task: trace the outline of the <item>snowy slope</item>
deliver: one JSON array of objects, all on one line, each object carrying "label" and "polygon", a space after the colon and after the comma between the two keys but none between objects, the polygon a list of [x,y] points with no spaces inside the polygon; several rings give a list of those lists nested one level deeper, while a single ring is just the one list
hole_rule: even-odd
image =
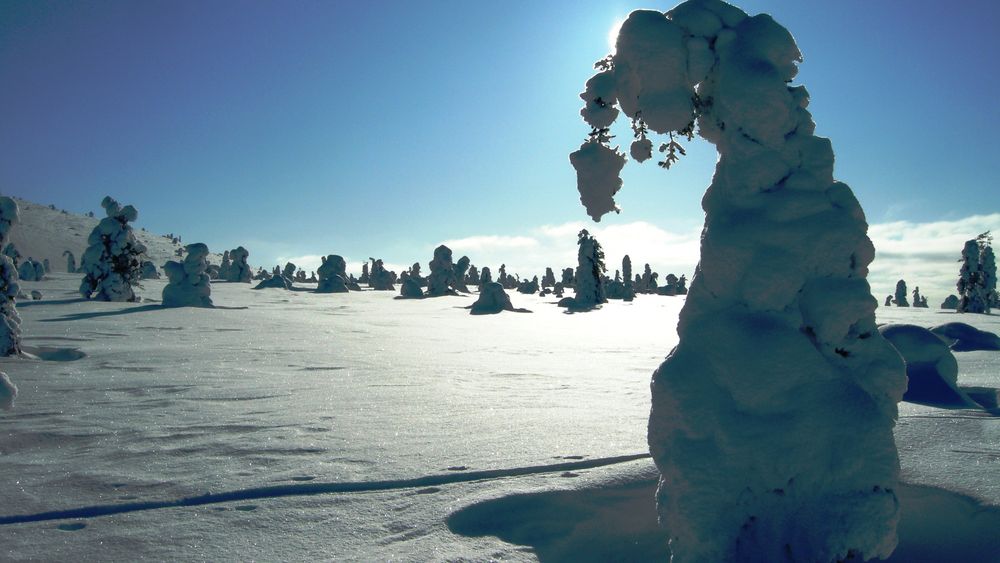
[{"label": "snowy slope", "polygon": [[[40,262],[48,258],[53,272],[65,272],[67,264],[63,252],[69,249],[74,255],[78,266],[87,244],[87,237],[103,216],[90,217],[74,214],[14,197],[20,211],[20,222],[13,230],[11,240],[24,258],[32,257]],[[166,261],[176,259],[175,252],[184,244],[175,244],[168,236],[154,234],[135,227],[135,235],[147,248],[147,257],[160,269]],[[221,263],[221,252],[209,255],[209,262],[216,264]],[[142,212],[140,208],[138,225],[142,220]]]}]

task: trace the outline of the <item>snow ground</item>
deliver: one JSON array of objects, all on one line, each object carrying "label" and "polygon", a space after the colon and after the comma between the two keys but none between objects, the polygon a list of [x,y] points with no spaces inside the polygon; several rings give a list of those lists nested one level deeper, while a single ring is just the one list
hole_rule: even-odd
[{"label": "snow ground", "polygon": [[[511,293],[513,303],[534,313],[469,316],[470,296],[398,301],[390,291],[335,294],[250,289],[250,284],[214,283],[215,309],[161,309],[156,303],[122,304],[80,301],[75,291],[80,276],[57,273],[50,280],[23,284],[46,294],[44,301],[20,302],[26,348],[40,359],[1,359],[0,366],[20,389],[14,410],[0,414],[0,559],[19,560],[546,560],[647,560],[666,553],[651,502],[656,470],[644,455],[650,374],[676,342],[675,323],[683,298],[640,296],[634,303],[613,302],[592,313],[567,314],[550,299]],[[1000,418],[982,410],[946,410],[903,403],[897,434],[904,472],[902,543],[893,561],[997,561],[1000,542]],[[958,352],[960,384],[1000,388],[1000,352]],[[1000,333],[997,317],[879,308],[879,321],[934,325],[957,320]],[[140,295],[157,301],[165,281],[148,279]]]}]

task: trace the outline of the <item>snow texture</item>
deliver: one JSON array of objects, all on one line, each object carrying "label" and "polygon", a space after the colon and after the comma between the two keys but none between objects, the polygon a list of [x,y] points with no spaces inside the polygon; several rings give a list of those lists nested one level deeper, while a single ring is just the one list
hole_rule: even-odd
[{"label": "snow texture", "polygon": [[323,261],[317,270],[317,274],[319,279],[316,291],[318,293],[346,293],[350,291],[347,285],[346,262],[343,257],[336,255],[329,255],[320,259]]},{"label": "snow texture", "polygon": [[251,268],[248,263],[249,252],[244,247],[240,246],[235,249],[229,251],[228,255],[231,262],[228,267],[223,269],[220,276],[226,281],[244,283],[250,283],[252,276]]},{"label": "snow texture", "polygon": [[196,243],[185,246],[187,254],[183,262],[169,261],[163,266],[169,281],[162,291],[162,306],[167,307],[213,307],[211,296],[211,282],[207,272],[208,268],[207,257],[209,253],[207,245],[201,243]]},{"label": "snow texture", "polygon": [[[829,140],[815,136],[805,87],[790,85],[802,57],[790,33],[766,14],[751,17],[720,0],[690,0],[667,13],[634,11],[621,27],[614,56],[615,96],[626,116],[642,119],[654,132],[680,134],[696,117],[699,135],[717,145],[720,155],[713,181],[702,201],[706,216],[700,262],[678,323],[679,343],[654,374],[648,436],[650,450],[661,474],[657,496],[659,516],[668,531],[674,562],[740,560],[831,561],[889,556],[897,542],[899,460],[892,433],[906,381],[902,359],[875,328],[875,306],[866,277],[874,252],[862,209],[848,186],[833,179],[834,156]],[[578,173],[578,185],[587,212],[598,216],[613,209],[623,157],[593,138],[570,157]]]},{"label": "snow texture", "polygon": [[[21,320],[16,307],[16,300],[20,292],[20,287],[17,269],[12,259],[5,254],[0,256],[0,356],[9,356],[18,354],[21,350]],[[19,211],[17,203],[11,198],[4,196],[0,196],[0,247],[4,247],[9,239],[13,226],[19,221]]]},{"label": "snow texture", "polygon": [[901,355],[906,365],[908,384],[903,400],[912,402],[949,407],[973,407],[977,405],[958,389],[958,363],[947,344],[931,331],[925,328],[910,324],[887,324],[879,327],[879,331]]},{"label": "snow texture", "polygon": [[10,379],[6,373],[0,371],[0,410],[11,410],[14,405],[14,399],[17,397],[18,389]]},{"label": "snow texture", "polygon": [[141,272],[141,256],[147,248],[137,240],[129,223],[137,219],[137,210],[131,204],[124,207],[108,195],[102,201],[101,205],[108,215],[93,230],[88,239],[88,247],[81,259],[80,271],[84,273],[79,292],[87,299],[94,299],[104,301],[139,301],[133,287],[139,281]]}]

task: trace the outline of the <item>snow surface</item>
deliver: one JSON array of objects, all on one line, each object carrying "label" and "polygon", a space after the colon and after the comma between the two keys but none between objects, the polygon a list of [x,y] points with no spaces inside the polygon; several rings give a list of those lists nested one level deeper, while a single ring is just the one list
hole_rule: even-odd
[{"label": "snow surface", "polygon": [[[0,413],[0,538],[0,560],[476,560],[550,561],[663,560],[667,553],[655,514],[656,470],[645,455],[650,373],[676,341],[675,326],[684,297],[638,296],[633,303],[614,301],[587,315],[566,315],[549,299],[517,294],[514,305],[531,309],[534,314],[472,316],[464,309],[476,296],[400,301],[390,292],[365,291],[330,295],[308,291],[254,292],[246,284],[217,284],[212,297],[230,307],[164,309],[155,302],[167,280],[145,280],[140,291],[144,304],[83,301],[75,291],[79,276],[55,273],[50,281],[25,284],[46,289],[47,300],[21,304],[26,350],[37,358],[4,359],[0,366],[20,387],[15,409]],[[993,561],[1000,546],[1000,419],[980,409],[949,410],[903,403],[896,432],[905,484],[899,491],[902,515],[896,561]],[[879,320],[930,327],[957,320],[993,332],[1000,331],[998,317],[891,308]],[[996,351],[957,352],[960,384],[1000,388],[1000,355]],[[18,524],[10,520],[60,510],[80,512]]]}]

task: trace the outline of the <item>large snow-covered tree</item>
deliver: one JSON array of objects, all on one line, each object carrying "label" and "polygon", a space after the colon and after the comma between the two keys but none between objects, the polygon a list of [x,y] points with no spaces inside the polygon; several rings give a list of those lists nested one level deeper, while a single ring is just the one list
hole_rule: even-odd
[{"label": "large snow-covered tree", "polygon": [[584,228],[578,235],[578,265],[575,272],[575,296],[562,299],[558,304],[571,309],[582,310],[588,310],[607,302],[604,279],[606,270],[603,251],[598,241]]},{"label": "large snow-covered tree", "polygon": [[130,223],[137,219],[137,211],[131,204],[124,207],[108,195],[101,203],[107,214],[91,232],[88,239],[88,247],[82,257],[79,271],[85,274],[79,292],[87,299],[95,299],[105,301],[136,301],[140,299],[134,292],[133,286],[137,285],[141,277],[141,257],[146,250],[145,246],[137,240]]},{"label": "large snow-covered tree", "polygon": [[899,307],[908,307],[910,306],[907,295],[907,286],[904,280],[901,279],[897,282],[894,294],[893,301],[894,304]]},{"label": "large snow-covered tree", "polygon": [[[993,291],[995,295],[996,280],[995,263],[991,246],[991,238],[988,232],[980,235],[976,238],[966,242],[962,251],[959,278],[957,285],[959,300],[957,311],[961,313],[989,313],[991,301],[988,286],[992,278]],[[987,273],[983,266],[987,263],[992,263],[992,273]],[[984,256],[988,248],[988,257]]]},{"label": "large snow-covered tree", "polygon": [[674,561],[831,561],[885,557],[895,548],[899,505],[895,492],[900,468],[892,431],[906,382],[903,361],[875,328],[875,305],[866,276],[874,254],[862,208],[848,186],[833,179],[834,154],[829,140],[815,136],[805,87],[792,85],[802,55],[790,33],[766,14],[752,16],[719,0],[689,0],[667,12],[635,10],[621,26],[614,54],[597,64],[598,73],[586,83],[582,116],[592,128],[590,138],[571,156],[583,204],[594,219],[617,209],[613,196],[620,188],[625,155],[609,145],[609,128],[621,112],[632,121],[636,139],[632,154],[647,157],[651,135],[664,135],[661,166],[668,168],[683,151],[678,139],[696,134],[716,145],[720,155],[713,180],[702,200],[706,216],[700,259],[678,325],[679,343],[653,375],[648,443],[659,472],[658,511],[669,536]]}]

